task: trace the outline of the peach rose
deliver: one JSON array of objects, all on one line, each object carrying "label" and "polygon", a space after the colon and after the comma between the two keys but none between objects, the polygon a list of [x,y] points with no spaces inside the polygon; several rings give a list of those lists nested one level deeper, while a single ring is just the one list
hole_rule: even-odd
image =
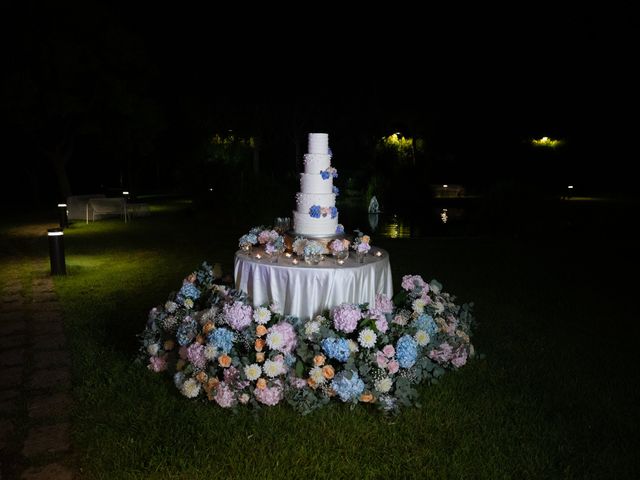
[{"label": "peach rose", "polygon": [[257,338],[255,342],[255,349],[257,352],[261,352],[263,349],[266,343],[266,340],[261,338]]},{"label": "peach rose", "polygon": [[223,355],[221,355],[218,359],[219,364],[224,368],[226,368],[230,366],[232,361],[231,357],[225,354]]},{"label": "peach rose", "polygon": [[314,366],[320,366],[324,365],[326,358],[324,355],[316,355],[313,360],[314,362]]},{"label": "peach rose", "polygon": [[265,378],[259,378],[256,383],[256,387],[261,390],[266,388],[267,387],[267,383]]},{"label": "peach rose", "polygon": [[260,352],[256,353],[256,361],[259,363],[261,363],[265,361],[265,353],[263,352]]},{"label": "peach rose", "polygon": [[331,365],[327,365],[323,367],[322,372],[324,377],[329,380],[335,377],[335,373],[334,369]]},{"label": "peach rose", "polygon": [[205,343],[205,339],[203,335],[197,335],[196,339],[195,340],[198,344],[202,344],[201,345]]},{"label": "peach rose", "polygon": [[312,378],[308,378],[307,381],[308,386],[315,389],[317,386],[316,382]]},{"label": "peach rose", "polygon": [[256,328],[256,333],[259,337],[264,336],[267,332],[267,328],[263,325],[258,325]]},{"label": "peach rose", "polygon": [[200,371],[196,376],[196,381],[197,379],[200,383],[204,383],[207,382],[208,378],[208,376],[204,371]]},{"label": "peach rose", "polygon": [[207,334],[216,328],[212,322],[208,322],[204,324],[203,329],[203,333],[205,334]]},{"label": "peach rose", "polygon": [[171,351],[175,346],[175,344],[173,340],[166,340],[164,343],[164,350],[167,351]]},{"label": "peach rose", "polygon": [[360,398],[360,401],[366,403],[372,403],[374,400],[374,395],[369,392],[362,394]]},{"label": "peach rose", "polygon": [[197,277],[195,273],[192,273],[186,278],[187,282],[194,284],[197,278]]},{"label": "peach rose", "polygon": [[217,378],[213,377],[208,379],[205,386],[204,387],[205,391],[210,392],[215,389],[219,385],[220,381]]},{"label": "peach rose", "polygon": [[362,242],[368,244],[370,241],[370,236],[368,235],[364,235],[362,238]]}]

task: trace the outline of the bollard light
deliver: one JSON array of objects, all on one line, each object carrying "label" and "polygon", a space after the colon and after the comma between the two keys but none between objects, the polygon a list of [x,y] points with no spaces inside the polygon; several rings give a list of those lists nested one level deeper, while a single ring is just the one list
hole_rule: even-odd
[{"label": "bollard light", "polygon": [[64,234],[61,228],[55,228],[51,229],[48,229],[48,237],[51,272],[52,275],[66,275],[66,269],[64,249]]},{"label": "bollard light", "polygon": [[56,206],[58,206],[59,216],[59,220],[60,228],[63,229],[68,227],[68,215],[67,204],[64,203],[60,203]]}]

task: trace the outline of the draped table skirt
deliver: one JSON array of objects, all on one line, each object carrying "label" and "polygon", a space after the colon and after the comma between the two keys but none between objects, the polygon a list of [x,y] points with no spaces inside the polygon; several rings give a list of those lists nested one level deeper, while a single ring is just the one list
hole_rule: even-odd
[{"label": "draped table skirt", "polygon": [[[393,294],[392,276],[388,252],[379,248],[372,248],[364,263],[358,263],[354,252],[348,257],[343,265],[337,265],[332,257],[328,256],[317,265],[308,265],[300,257],[298,265],[292,264],[292,259],[282,256],[277,263],[273,263],[262,253],[262,259],[256,258],[255,253],[236,252],[234,266],[235,287],[248,293],[254,306],[276,303],[286,315],[293,315],[304,321],[344,302],[358,304],[374,302],[376,294],[383,293],[391,298]],[[379,251],[381,256],[374,255]]]}]

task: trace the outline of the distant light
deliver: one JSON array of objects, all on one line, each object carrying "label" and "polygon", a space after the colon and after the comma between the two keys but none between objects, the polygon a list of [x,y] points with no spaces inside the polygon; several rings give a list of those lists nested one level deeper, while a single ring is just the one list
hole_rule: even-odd
[{"label": "distant light", "polygon": [[575,187],[572,185],[568,185],[567,189],[568,187],[568,189],[572,189]]},{"label": "distant light", "polygon": [[125,195],[129,195],[129,192],[127,191],[123,191],[122,194]]},{"label": "distant light", "polygon": [[539,139],[532,139],[531,142],[532,145],[538,147],[547,147],[554,148],[560,146],[564,144],[564,140],[554,139],[544,136]]},{"label": "distant light", "polygon": [[65,203],[60,203],[56,205],[61,208],[66,208],[67,206],[67,204]]},{"label": "distant light", "polygon": [[207,189],[211,192],[213,191],[213,188],[211,188]]},{"label": "distant light", "polygon": [[443,186],[442,184],[443,188],[448,188],[448,184],[443,184]]},{"label": "distant light", "polygon": [[63,231],[48,231],[48,236],[62,236],[64,235]]}]

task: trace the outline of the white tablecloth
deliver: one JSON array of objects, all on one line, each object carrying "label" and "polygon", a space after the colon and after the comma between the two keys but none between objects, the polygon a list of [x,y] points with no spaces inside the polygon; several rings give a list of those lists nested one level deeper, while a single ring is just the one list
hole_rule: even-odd
[{"label": "white tablecloth", "polygon": [[345,302],[359,304],[367,302],[372,303],[377,293],[383,293],[391,297],[393,293],[392,278],[388,252],[378,248],[371,248],[371,254],[379,250],[383,256],[366,255],[364,264],[357,263],[355,254],[351,254],[344,265],[337,265],[332,257],[328,256],[317,266],[307,265],[300,257],[298,265],[292,265],[292,258],[281,257],[278,263],[271,263],[269,258],[255,259],[255,251],[249,255],[240,251],[235,254],[234,274],[236,287],[248,293],[255,307],[276,302],[285,314],[298,316],[301,320],[307,320],[327,309]]}]

